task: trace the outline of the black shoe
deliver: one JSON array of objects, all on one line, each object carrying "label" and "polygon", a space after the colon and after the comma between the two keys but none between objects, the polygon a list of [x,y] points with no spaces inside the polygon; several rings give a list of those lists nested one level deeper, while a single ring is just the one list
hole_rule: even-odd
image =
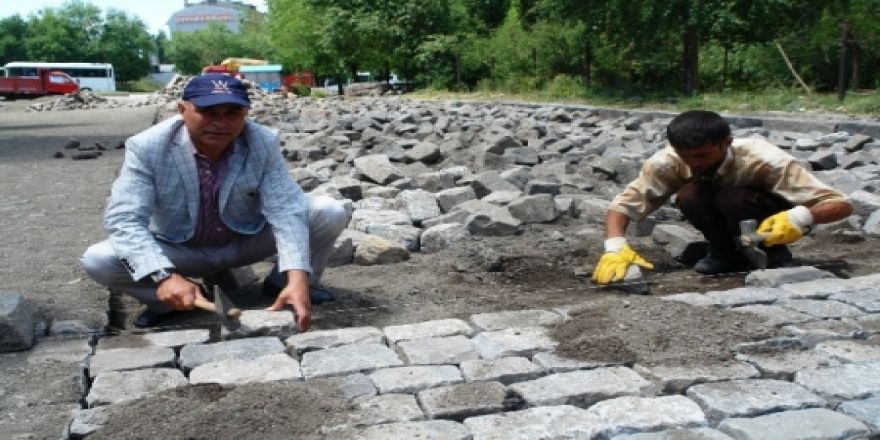
[{"label": "black shoe", "polygon": [[795,265],[791,251],[784,244],[779,246],[768,247],[765,251],[768,258],[768,269],[779,268],[794,267]]},{"label": "black shoe", "polygon": [[[310,300],[313,305],[320,304],[327,302],[331,302],[336,300],[335,295],[328,291],[317,287],[310,286]],[[267,297],[271,298],[275,298],[279,295],[282,288],[266,280],[264,280],[262,287],[262,294]]]},{"label": "black shoe", "polygon": [[138,316],[134,322],[135,327],[142,328],[149,328],[154,327],[162,322],[175,316],[179,316],[186,311],[171,310],[166,312],[158,312],[148,308]]},{"label": "black shoe", "polygon": [[749,269],[749,265],[740,258],[719,258],[714,256],[710,253],[698,261],[693,267],[695,271],[702,274],[711,275],[742,271]]}]

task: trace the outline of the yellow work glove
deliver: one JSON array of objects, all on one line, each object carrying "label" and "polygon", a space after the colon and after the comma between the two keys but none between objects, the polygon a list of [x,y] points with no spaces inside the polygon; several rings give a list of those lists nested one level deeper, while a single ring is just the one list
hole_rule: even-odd
[{"label": "yellow work glove", "polygon": [[799,239],[808,231],[810,226],[813,222],[813,218],[808,208],[802,206],[798,206],[789,210],[783,211],[766,218],[759,226],[757,233],[765,237],[764,243],[768,246],[781,245],[787,244],[795,241]]},{"label": "yellow work glove", "polygon": [[627,270],[631,264],[635,264],[647,269],[653,269],[653,265],[640,256],[630,248],[623,237],[614,237],[605,241],[605,252],[598,262],[593,272],[592,281],[595,283],[604,285],[609,283],[623,280]]}]

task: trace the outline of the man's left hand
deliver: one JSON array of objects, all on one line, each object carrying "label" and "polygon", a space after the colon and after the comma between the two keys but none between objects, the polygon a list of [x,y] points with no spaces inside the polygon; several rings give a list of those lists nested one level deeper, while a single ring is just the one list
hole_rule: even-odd
[{"label": "man's left hand", "polygon": [[308,330],[311,324],[311,305],[308,278],[308,273],[301,271],[293,270],[288,272],[288,283],[281,291],[273,304],[265,310],[272,311],[278,311],[283,309],[288,305],[293,307],[297,322],[297,326],[300,331],[304,332]]},{"label": "man's left hand", "polygon": [[813,218],[808,208],[802,206],[798,206],[789,210],[783,211],[773,215],[765,219],[758,228],[757,233],[765,237],[764,243],[769,246],[780,245],[784,245],[795,241],[801,238],[805,232],[813,222]]}]

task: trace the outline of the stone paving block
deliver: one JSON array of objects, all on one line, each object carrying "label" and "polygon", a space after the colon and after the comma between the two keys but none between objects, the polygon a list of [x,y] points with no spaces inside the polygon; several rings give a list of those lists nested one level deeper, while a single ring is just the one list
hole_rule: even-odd
[{"label": "stone paving block", "polygon": [[830,296],[829,299],[838,301],[857,307],[862,310],[869,313],[880,313],[880,289],[876,288],[867,289],[837,293]]},{"label": "stone paving block", "polygon": [[609,367],[590,370],[580,370],[555,374],[530,381],[516,383],[509,386],[508,389],[523,399],[529,406],[568,405],[587,407],[598,401],[628,395],[633,395],[647,397],[655,394],[656,388],[654,384],[641,377],[632,370],[624,367]]},{"label": "stone paving block", "polygon": [[734,440],[720,431],[710,428],[691,428],[689,429],[677,429],[665,431],[648,433],[628,434],[615,436],[610,440]]},{"label": "stone paving block", "polygon": [[853,324],[858,326],[864,336],[880,335],[880,314],[868,314],[870,315],[865,315],[855,318]]},{"label": "stone paving block", "polygon": [[822,320],[784,326],[780,329],[785,333],[790,335],[801,341],[802,345],[812,347],[819,343],[827,340],[840,339],[851,339],[861,337],[865,335],[862,324],[857,320]]},{"label": "stone paving block", "polygon": [[394,351],[382,344],[369,343],[347,345],[316,351],[307,352],[302,356],[301,367],[305,378],[332,376],[372,370],[403,365],[403,363]]},{"label": "stone paving block", "polygon": [[244,310],[239,319],[240,327],[234,330],[228,330],[224,327],[221,332],[221,339],[251,338],[257,336],[273,336],[286,337],[297,332],[294,315],[291,311],[287,310],[277,311],[255,310]]},{"label": "stone paving block", "polygon": [[89,377],[93,378],[98,375],[110,371],[116,371],[133,370],[147,368],[173,367],[176,356],[172,348],[129,348],[107,349],[98,351],[90,358],[89,365]]},{"label": "stone paving block", "polygon": [[880,392],[880,362],[857,364],[847,364],[814,370],[797,371],[794,379],[796,383],[830,400],[852,400],[865,398]]},{"label": "stone paving block", "polygon": [[867,427],[856,420],[843,414],[826,409],[815,408],[802,410],[780,412],[752,418],[734,418],[725,420],[718,426],[719,430],[738,440],[834,440],[863,438],[868,432]]},{"label": "stone paving block", "polygon": [[84,438],[93,433],[101,429],[106,424],[109,419],[108,409],[107,405],[89,409],[79,409],[74,412],[73,417],[68,428],[69,436],[73,439],[79,439]]},{"label": "stone paving block", "polygon": [[661,300],[670,301],[682,302],[690,305],[707,307],[714,306],[717,300],[716,298],[707,295],[703,293],[691,292],[682,293],[664,296],[660,298]]},{"label": "stone paving block", "polygon": [[84,363],[93,350],[88,339],[46,339],[38,342],[27,354],[27,364],[35,366],[46,363],[62,363],[69,364]]},{"label": "stone paving block", "polygon": [[149,348],[153,347],[176,348],[189,344],[207,343],[210,339],[210,329],[189,329],[187,330],[181,330],[139,334],[129,334],[125,335],[104,337],[99,339],[97,345],[96,350],[100,350],[117,348]]},{"label": "stone paving block", "polygon": [[551,338],[547,329],[543,327],[522,327],[479,333],[472,340],[477,350],[483,358],[488,359],[510,356],[521,356],[530,357],[539,352],[554,351],[559,343]]},{"label": "stone paving block", "polygon": [[828,300],[794,299],[779,301],[776,305],[792,310],[810,315],[822,319],[835,319],[860,316],[864,313],[856,307],[848,305],[838,301]]},{"label": "stone paving block", "polygon": [[746,285],[761,287],[776,287],[786,284],[817,280],[827,278],[836,278],[832,273],[810,266],[795,266],[797,267],[781,268],[752,271],[746,276],[745,281]]},{"label": "stone paving block", "polygon": [[506,395],[505,386],[499,382],[480,381],[426,389],[418,392],[417,398],[429,419],[449,419],[460,421],[469,417],[501,412],[505,409],[505,399]]},{"label": "stone paving block", "polygon": [[158,368],[127,371],[111,371],[97,376],[86,398],[89,408],[110,404],[114,404],[139,398],[165,390],[189,384],[180,370],[168,368]]},{"label": "stone paving block", "polygon": [[465,426],[457,422],[441,420],[404,422],[374,425],[341,437],[353,440],[381,440],[404,439],[433,440],[471,440],[471,434]]},{"label": "stone paving block", "polygon": [[562,322],[562,316],[555,312],[544,310],[521,310],[517,311],[506,311],[487,313],[483,313],[471,315],[470,320],[478,329],[486,331],[504,330],[502,329],[541,326],[552,326]]},{"label": "stone paving block", "polygon": [[633,366],[634,371],[656,384],[662,394],[681,394],[689,387],[695,384],[728,380],[758,378],[761,374],[756,368],[746,363],[738,362],[730,362],[722,364],[678,366],[645,366],[638,364]]},{"label": "stone paving block", "polygon": [[364,373],[355,373],[339,378],[340,382],[336,388],[335,396],[344,399],[351,399],[368,396],[375,396],[378,392],[370,379]]},{"label": "stone paving block", "polygon": [[34,344],[34,323],[31,309],[26,300],[20,293],[14,292],[0,292],[0,352],[6,352],[24,350],[31,348]]},{"label": "stone paving block", "polygon": [[452,336],[402,341],[396,344],[407,363],[412,365],[447,364],[456,364],[469,360],[479,359],[480,355],[476,350],[472,341],[467,336]]},{"label": "stone paving block", "polygon": [[285,353],[284,346],[277,337],[257,337],[253,338],[218,342],[209,344],[192,344],[184,346],[180,352],[179,365],[187,372],[200,365],[227,359],[239,359],[248,360],[271,354]]},{"label": "stone paving block", "polygon": [[623,363],[587,361],[570,359],[562,357],[554,353],[546,352],[542,352],[534,355],[532,359],[538,365],[552,372],[564,372],[576,370],[600,368],[600,367],[619,366]]},{"label": "stone paving block", "polygon": [[838,406],[837,411],[854,418],[867,425],[875,434],[880,433],[880,396],[868,399],[851,401],[845,402]]},{"label": "stone paving block", "polygon": [[372,327],[353,327],[333,330],[315,330],[290,336],[284,340],[285,345],[290,349],[292,354],[301,354],[304,352],[335,347],[343,345],[372,343],[379,344],[383,343],[383,334],[378,328]]},{"label": "stone paving block", "polygon": [[594,417],[589,415],[586,410],[568,405],[544,406],[517,411],[468,418],[464,420],[464,424],[473,434],[473,440],[509,440],[592,439],[600,433],[600,427]]},{"label": "stone paving block", "polygon": [[826,341],[816,345],[815,350],[819,353],[826,354],[845,363],[858,363],[865,362],[880,361],[880,337],[874,337],[867,341],[859,340],[842,340]]},{"label": "stone paving block", "polygon": [[665,429],[706,427],[707,423],[706,417],[698,405],[691,400],[683,396],[639,397],[627,396],[599,402],[587,409],[587,415],[595,419],[600,426],[602,438],[608,438],[620,434],[655,431]]},{"label": "stone paving block", "polygon": [[444,319],[404,325],[388,326],[383,329],[385,335],[389,343],[393,343],[405,340],[409,340],[461,335],[470,337],[475,333],[474,329],[464,321],[459,319]]},{"label": "stone paving block", "polygon": [[486,380],[491,381],[497,381],[506,384],[539,378],[546,370],[542,367],[534,363],[523,357],[503,357],[503,358],[483,360],[482,359],[465,361],[460,364],[460,368],[464,379],[469,382]]},{"label": "stone paving block", "polygon": [[381,394],[396,393],[405,393],[414,394],[423,389],[459,383],[463,381],[460,371],[454,366],[446,365],[444,366],[413,366],[379,369],[367,375]]},{"label": "stone paving block", "polygon": [[791,283],[780,286],[781,289],[789,293],[791,299],[824,299],[836,293],[859,290],[862,283],[854,279],[845,280],[837,278],[826,278],[810,281]]},{"label": "stone paving block", "polygon": [[755,365],[764,379],[775,379],[791,381],[797,371],[806,370],[839,365],[839,362],[833,359],[829,355],[810,349],[806,350],[800,349],[791,349],[765,353],[737,354],[737,358]]},{"label": "stone paving block", "polygon": [[199,365],[190,371],[189,378],[191,384],[209,383],[230,384],[237,384],[267,382],[278,380],[302,380],[302,374],[296,360],[283,353],[278,353],[264,356],[253,359],[227,359]]},{"label": "stone paving block", "polygon": [[806,322],[817,319],[807,314],[788,309],[775,305],[752,304],[744,306],[732,308],[731,311],[755,314],[766,319],[765,324],[771,326],[779,326]]},{"label": "stone paving block", "polygon": [[736,288],[724,291],[710,291],[705,293],[707,305],[718,307],[735,307],[756,304],[770,304],[785,298],[789,296],[785,291],[772,287],[757,287],[748,287]]},{"label": "stone paving block", "polygon": [[765,379],[754,380],[748,379],[696,385],[689,388],[686,395],[698,403],[714,426],[724,418],[743,417],[752,417],[772,412],[819,407],[826,404],[825,400],[804,388],[793,383],[779,380]]},{"label": "stone paving block", "polygon": [[367,396],[358,398],[353,401],[357,409],[350,415],[352,424],[365,426],[383,423],[421,420],[426,416],[419,406],[415,396],[408,394],[388,394],[377,396]]}]

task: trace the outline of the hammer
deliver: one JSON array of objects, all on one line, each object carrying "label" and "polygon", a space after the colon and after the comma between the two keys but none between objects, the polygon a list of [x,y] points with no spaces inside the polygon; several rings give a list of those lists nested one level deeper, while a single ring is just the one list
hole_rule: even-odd
[{"label": "hammer", "polygon": [[240,327],[240,323],[238,319],[242,313],[240,309],[233,306],[231,302],[223,293],[219,285],[214,285],[214,303],[203,299],[198,299],[193,303],[197,308],[215,313],[223,326],[230,331],[234,331]]},{"label": "hammer", "polygon": [[765,237],[757,233],[757,222],[752,218],[747,220],[741,220],[739,225],[740,229],[740,235],[739,239],[740,249],[745,257],[758,269],[766,269],[768,260],[767,254],[758,246],[764,241]]}]

